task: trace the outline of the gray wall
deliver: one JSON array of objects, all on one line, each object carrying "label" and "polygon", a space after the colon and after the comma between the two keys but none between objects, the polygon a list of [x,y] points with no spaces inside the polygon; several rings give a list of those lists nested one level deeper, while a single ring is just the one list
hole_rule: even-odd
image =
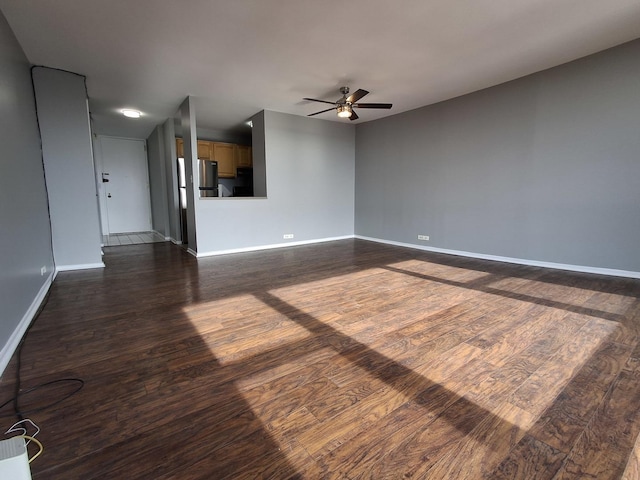
[{"label": "gray wall", "polygon": [[[2,147],[0,158],[0,264],[0,375],[5,367],[31,317],[37,307],[39,292],[48,285],[54,268],[45,184],[40,145],[30,73],[30,65],[1,12],[0,13],[0,82],[1,88],[0,117],[6,120],[0,130],[0,143]],[[40,270],[44,265],[47,273],[42,277]]]},{"label": "gray wall", "polygon": [[[356,234],[385,240],[482,254],[582,266],[640,272],[640,70],[640,40],[483,91],[356,127]],[[417,234],[430,235],[430,242],[417,242]]]},{"label": "gray wall", "polygon": [[[237,131],[221,130],[206,128],[196,126],[196,133],[198,140],[206,140],[210,141],[231,143],[243,145],[251,145],[251,132],[248,126],[246,133],[241,133]],[[182,138],[182,128],[181,119],[177,118],[174,118],[174,131],[176,136]],[[199,109],[196,112],[196,121],[198,125],[200,125],[198,118]]]},{"label": "gray wall", "polygon": [[196,233],[197,225],[197,215],[196,211],[198,198],[198,190],[194,188],[194,184],[193,180],[197,174],[197,148],[196,117],[192,97],[187,97],[180,106],[181,126],[184,153],[187,197],[187,213],[186,217],[187,223],[188,249],[193,253],[197,252],[197,237]]},{"label": "gray wall", "polygon": [[252,118],[252,155],[253,173],[254,197],[267,197],[267,187],[265,149],[265,112],[261,111]]},{"label": "gray wall", "polygon": [[251,145],[251,132],[249,129],[246,134],[235,132],[215,130],[197,127],[197,138],[200,140],[206,140],[220,142],[232,143],[242,145]]},{"label": "gray wall", "polygon": [[84,77],[70,73],[43,67],[33,68],[33,76],[41,135],[46,178],[49,200],[55,262],[58,269],[73,269],[103,266],[101,255],[101,233],[98,210],[98,204],[90,127]]},{"label": "gray wall", "polygon": [[[264,153],[266,172],[257,172],[254,166],[254,175],[266,176],[266,198],[196,199],[198,254],[275,245],[289,242],[310,241],[353,235],[354,215],[354,190],[355,128],[351,125],[264,111]],[[262,148],[260,134],[262,115],[254,117],[254,155],[259,156]],[[283,234],[295,234],[292,240],[283,240]]]},{"label": "gray wall", "polygon": [[150,192],[150,198],[152,218],[152,226],[153,230],[159,233],[164,237],[169,237],[169,227],[166,178],[163,126],[159,124],[153,131],[147,140],[147,152]]},{"label": "gray wall", "polygon": [[182,242],[182,235],[180,230],[178,186],[177,171],[177,156],[175,138],[174,118],[169,118],[163,125],[164,159],[166,188],[167,204],[167,211],[169,226],[169,237],[175,242]]}]

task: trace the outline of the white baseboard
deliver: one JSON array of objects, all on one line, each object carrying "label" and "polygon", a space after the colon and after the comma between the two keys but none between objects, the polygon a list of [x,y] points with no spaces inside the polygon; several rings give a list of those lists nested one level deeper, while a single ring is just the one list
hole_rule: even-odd
[{"label": "white baseboard", "polygon": [[4,371],[27,329],[35,316],[43,301],[57,274],[57,270],[54,270],[47,278],[16,328],[4,346],[0,351],[0,377]]},{"label": "white baseboard", "polygon": [[157,231],[158,230],[152,230],[154,234],[155,234],[165,239],[163,240],[166,241],[173,241],[171,237],[166,235],[162,233]]},{"label": "white baseboard", "polygon": [[640,272],[605,268],[555,263],[509,257],[506,257],[454,250],[438,248],[393,241],[359,235],[355,235],[355,238],[380,243],[409,248],[437,253],[441,253],[460,256],[523,265],[578,272],[640,279]]},{"label": "white baseboard", "polygon": [[170,240],[173,244],[178,245],[182,245],[183,242],[181,241],[179,241],[173,238],[169,237],[168,240],[169,242]]},{"label": "white baseboard", "polygon": [[56,266],[56,271],[60,272],[61,271],[66,271],[79,270],[99,268],[105,268],[105,264],[102,262],[97,263],[87,264],[82,264],[66,265]]},{"label": "white baseboard", "polygon": [[288,247],[320,243],[354,238],[353,234],[348,236],[331,237],[319,239],[282,243],[256,246],[240,248],[196,253],[191,251],[188,253],[190,253],[198,258],[237,253],[241,253]]}]

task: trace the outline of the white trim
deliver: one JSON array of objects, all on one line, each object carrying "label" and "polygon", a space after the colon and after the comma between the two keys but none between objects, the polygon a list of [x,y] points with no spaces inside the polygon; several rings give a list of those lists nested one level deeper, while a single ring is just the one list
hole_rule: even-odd
[{"label": "white trim", "polygon": [[633,278],[640,279],[640,272],[605,268],[555,263],[509,257],[506,257],[454,250],[431,247],[387,240],[359,235],[355,235],[354,238],[380,243],[432,252],[437,253],[441,253],[466,257],[510,263],[531,266],[595,274]]},{"label": "white trim", "polygon": [[198,253],[194,250],[190,248],[187,248],[187,252],[193,256],[197,258],[198,257]]},{"label": "white trim", "polygon": [[173,238],[170,237],[166,239],[169,240],[174,244],[177,245],[182,245],[182,241],[179,241]]},{"label": "white trim", "polygon": [[[194,255],[198,258],[237,253],[241,253],[288,247],[335,241],[349,239],[353,239],[355,235],[345,235],[347,236],[332,237],[317,239],[284,243],[263,245],[257,246],[215,251],[205,252],[198,252]],[[193,254],[191,251],[188,252]]]},{"label": "white trim", "polygon": [[56,266],[56,272],[65,271],[81,270],[88,269],[101,268],[105,268],[105,264],[102,262],[98,262],[100,263],[84,264],[64,265],[60,266]]},{"label": "white trim", "polygon": [[54,270],[46,279],[32,303],[0,352],[0,376],[3,374],[6,367],[10,361],[22,338],[35,316],[45,298],[47,293],[51,286],[57,274],[57,270]]},{"label": "white trim", "polygon": [[156,230],[151,230],[154,234],[163,238],[164,238],[164,241],[173,241],[170,236],[166,236],[166,235]]}]

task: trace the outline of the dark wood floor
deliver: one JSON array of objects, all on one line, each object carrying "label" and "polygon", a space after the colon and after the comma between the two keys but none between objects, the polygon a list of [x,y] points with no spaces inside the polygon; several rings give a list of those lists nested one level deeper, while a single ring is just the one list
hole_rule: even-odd
[{"label": "dark wood floor", "polygon": [[[518,479],[622,478],[640,430],[640,281],[480,261],[352,240],[196,260],[170,243],[105,248],[105,270],[59,273],[46,306],[27,337],[22,358],[22,389],[62,377],[80,377],[86,382],[84,389],[62,403],[30,416],[40,427],[45,453],[31,464],[35,479],[243,479],[266,478],[348,479],[419,478],[442,479]],[[23,398],[23,410],[54,402],[65,392],[43,388]],[[0,382],[0,400],[13,396],[15,358]]]}]

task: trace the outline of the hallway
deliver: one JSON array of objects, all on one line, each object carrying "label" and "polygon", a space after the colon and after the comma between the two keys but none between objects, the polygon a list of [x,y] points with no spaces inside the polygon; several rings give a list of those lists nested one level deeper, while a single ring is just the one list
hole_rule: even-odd
[{"label": "hallway", "polygon": [[153,243],[164,242],[166,239],[156,232],[131,232],[129,233],[124,233],[108,235],[103,235],[103,246],[105,247],[125,245],[130,245],[148,243]]}]

